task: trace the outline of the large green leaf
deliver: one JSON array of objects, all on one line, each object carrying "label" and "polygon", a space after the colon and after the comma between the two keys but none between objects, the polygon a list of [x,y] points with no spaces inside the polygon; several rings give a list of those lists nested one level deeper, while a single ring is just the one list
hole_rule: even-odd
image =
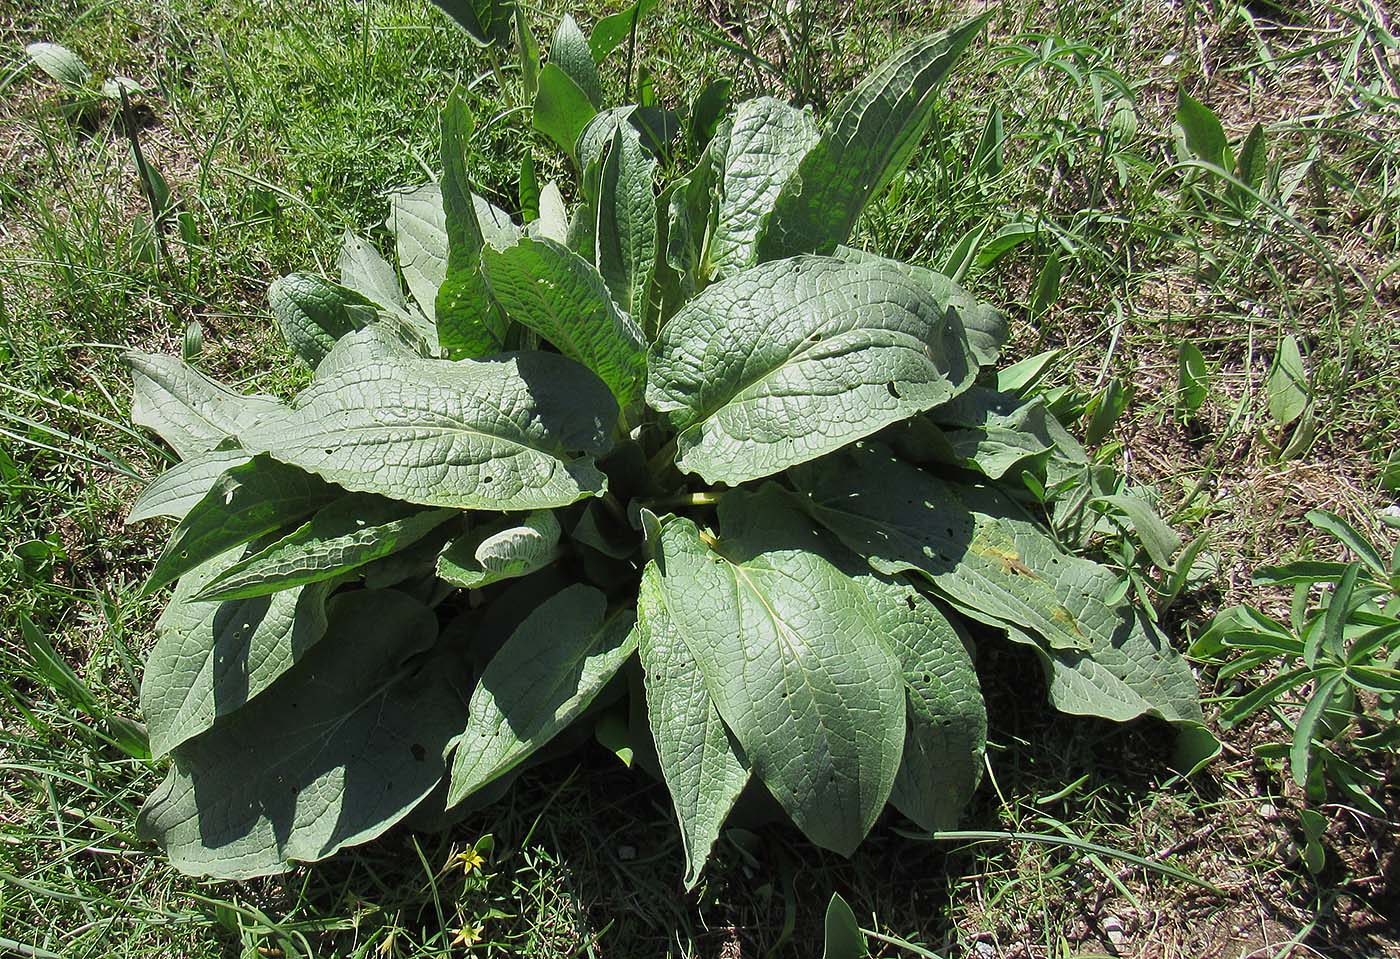
[{"label": "large green leaf", "polygon": [[556,594],[529,615],[488,663],[470,700],[468,725],[458,741],[450,776],[447,803],[451,807],[522,763],[582,713],[637,647],[632,612],[622,610],[609,614],[603,592],[578,583]]},{"label": "large green leaf", "polygon": [[922,828],[930,831],[954,828],[980,782],[987,727],[986,709],[970,653],[971,639],[935,603],[902,578],[895,579],[869,574],[860,577],[875,610],[877,627],[898,659],[907,691],[909,727],[905,737],[901,763],[890,798],[893,805]]},{"label": "large green leaf", "polygon": [[326,638],[283,675],[275,693],[261,697],[258,708],[242,710],[175,750],[171,773],[142,809],[138,824],[141,835],[159,840],[173,864],[186,874],[246,878],[288,870],[294,862],[322,860],[344,846],[372,840],[408,813],[441,780],[448,743],[465,721],[462,699],[451,683],[452,671],[433,659],[413,656],[433,642],[437,621],[430,610],[400,592],[385,590],[352,592],[331,600]]},{"label": "large green leaf", "polygon": [[624,411],[640,400],[644,386],[646,358],[642,334],[634,322],[613,303],[602,277],[589,263],[554,240],[527,237],[501,252],[488,248],[482,259],[492,293],[511,319],[535,331],[569,357],[588,367],[608,386]]},{"label": "large green leaf", "polygon": [[268,290],[268,299],[284,339],[295,355],[314,369],[332,349],[337,341],[348,333],[364,328],[375,321],[379,312],[374,303],[354,290],[311,275],[294,273],[273,281]]},{"label": "large green leaf", "polygon": [[167,469],[147,485],[138,496],[126,518],[128,524],[159,516],[167,516],[180,520],[206,495],[215,482],[226,470],[248,462],[252,455],[235,445],[230,445],[196,455]]},{"label": "large green leaf", "polygon": [[656,259],[658,223],[656,197],[653,184],[657,163],[642,147],[639,135],[629,123],[617,125],[601,169],[595,247],[597,265],[616,303],[640,323],[646,317]]},{"label": "large green leaf", "polygon": [[553,511],[542,510],[529,513],[523,520],[509,516],[457,540],[441,553],[436,562],[437,575],[448,583],[465,588],[480,588],[503,580],[524,576],[542,569],[557,558],[561,528]]},{"label": "large green leaf", "polygon": [[511,19],[516,6],[513,0],[432,0],[435,4],[455,19],[478,46],[504,46],[509,40],[511,33]]},{"label": "large green leaf", "polygon": [[928,287],[937,299],[958,312],[974,357],[980,366],[987,367],[995,364],[1009,336],[1009,327],[1006,315],[990,304],[976,299],[966,292],[956,281],[941,273],[912,264],[886,258],[870,252],[839,245],[832,255],[854,263],[882,262],[903,270],[912,278]]},{"label": "large green leaf", "polygon": [[344,234],[337,261],[343,287],[358,294],[387,311],[403,314],[407,308],[395,269],[369,241],[347,230]]},{"label": "large green leaf", "polygon": [[656,411],[669,412],[677,430],[678,465],[711,481],[733,484],[768,475],[820,456],[949,399],[970,384],[976,371],[957,313],[904,270],[882,262],[849,263],[835,258],[806,256],[763,264],[712,285],[688,303],[662,330],[650,353],[647,400]]},{"label": "large green leaf", "polygon": [[710,260],[716,276],[723,277],[752,266],[757,260],[759,242],[781,188],[819,138],[816,123],[810,111],[800,110],[769,96],[740,103],[734,114],[723,157],[721,202],[712,239]]},{"label": "large green leaf", "polygon": [[1201,727],[1205,719],[1198,700],[1198,687],[1188,663],[1175,652],[1169,641],[1142,611],[1133,611],[1130,626],[1110,643],[1097,643],[1091,650],[1079,651],[1047,648],[1044,642],[1013,626],[1006,631],[1011,640],[1034,647],[1045,670],[1051,702],[1062,712],[1124,722],[1147,715],[1190,727]]},{"label": "large green leaf", "polygon": [[[814,517],[882,573],[919,572],[964,614],[994,626],[1030,633],[1055,661],[1079,664],[1089,674],[1135,672],[1139,699],[1151,705],[1144,710],[1174,721],[1200,721],[1190,669],[1159,634],[1144,632],[1145,616],[1117,597],[1121,592],[1115,574],[1089,561],[1063,553],[1046,532],[1009,499],[988,486],[945,482],[897,459],[876,444],[859,444],[792,474]],[[1123,710],[1099,694],[1080,691],[1081,711],[1100,709],[1110,718],[1121,718]]]},{"label": "large green leaf", "polygon": [[540,73],[532,114],[532,127],[551,138],[564,153],[573,156],[580,136],[597,111],[587,94],[556,63],[546,63]]},{"label": "large green leaf", "polygon": [[1100,565],[1064,553],[1047,532],[1005,496],[984,485],[946,482],[902,461],[877,444],[858,444],[828,459],[794,471],[793,480],[807,495],[812,514],[880,572],[891,574],[912,569],[928,577],[937,590],[970,616],[993,625],[1014,624],[1033,631],[1052,647],[1085,650],[1123,635],[1131,624],[1131,608],[1125,603],[1105,604],[1105,598],[1117,592],[1118,578]]},{"label": "large green leaf", "polygon": [[558,67],[586,96],[593,107],[598,109],[602,104],[602,88],[598,70],[587,40],[572,16],[566,13],[556,26],[549,50],[549,63]]},{"label": "large green leaf", "polygon": [[273,596],[230,602],[201,602],[193,599],[212,579],[239,559],[237,549],[216,557],[182,577],[157,624],[157,640],[148,657],[140,693],[142,713],[148,729],[152,754],[155,759],[231,714],[260,694],[323,637],[326,627],[325,604],[334,583],[291,589]]},{"label": "large green leaf", "polygon": [[561,506],[603,491],[607,482],[591,459],[608,451],[618,407],[603,383],[582,366],[557,354],[530,352],[477,361],[387,359],[320,378],[299,397],[297,409],[263,425],[250,442],[260,450],[354,491],[376,493],[412,503],[467,509],[518,510]]},{"label": "large green leaf", "polygon": [[477,214],[466,166],[468,142],[474,129],[474,122],[461,91],[455,90],[442,111],[441,124],[442,193],[448,252],[445,274],[434,301],[434,313],[439,341],[451,358],[488,356],[500,352],[504,347],[508,321],[489,295],[480,265],[481,252],[486,242]]},{"label": "large green leaf", "polygon": [[835,107],[823,126],[821,139],[805,156],[779,194],[759,246],[759,259],[769,260],[804,252],[830,252],[836,245],[846,242],[862,210],[904,167],[932,120],[935,92],[958,57],[984,27],[990,12],[903,48],[871,74]]},{"label": "large green leaf", "polygon": [[738,741],[753,770],[810,840],[824,847],[849,855],[864,837],[886,802],[898,769],[905,730],[905,694],[898,664],[879,631],[864,588],[816,551],[823,545],[806,518],[789,506],[781,491],[771,486],[758,495],[733,491],[720,502],[721,538],[711,546],[692,521],[674,517],[663,526],[657,559],[665,608],[703,676],[720,716]]},{"label": "large green leaf", "polygon": [[249,462],[226,469],[175,529],[156,563],[144,590],[148,594],[216,556],[296,522],[340,497],[343,493],[319,477],[265,455],[255,456]]},{"label": "large green leaf", "polygon": [[228,600],[252,598],[311,583],[329,580],[410,546],[458,513],[444,509],[427,509],[372,494],[350,494],[318,510],[304,525],[219,573],[196,597],[201,600]]},{"label": "large green leaf", "polygon": [[157,433],[184,459],[213,449],[230,436],[236,437],[255,423],[259,417],[283,410],[282,403],[270,396],[237,394],[174,357],[129,351],[124,358],[133,371],[134,389],[131,417],[133,422]]},{"label": "large green leaf", "polygon": [[441,186],[436,183],[428,183],[414,189],[395,192],[391,196],[388,225],[395,237],[399,268],[413,298],[428,318],[435,319],[435,304],[438,291],[446,277],[448,258],[448,238]]},{"label": "large green leaf", "polygon": [[644,568],[638,603],[639,654],[645,673],[645,694],[648,718],[660,766],[677,814],[686,860],[684,883],[689,890],[697,882],[723,824],[750,777],[748,766],[739,756],[687,644],[668,611],[660,571],[654,562]]}]

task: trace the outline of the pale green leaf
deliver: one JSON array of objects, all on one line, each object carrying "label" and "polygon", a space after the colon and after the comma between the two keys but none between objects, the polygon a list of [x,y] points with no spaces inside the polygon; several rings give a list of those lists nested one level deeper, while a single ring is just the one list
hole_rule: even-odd
[{"label": "pale green leaf", "polygon": [[589,368],[607,385],[624,411],[641,400],[646,370],[645,349],[641,333],[634,322],[613,303],[603,278],[588,262],[551,239],[525,237],[512,247],[499,251],[487,248],[482,263],[493,295],[511,319],[535,331],[566,355]]},{"label": "pale green leaf", "polygon": [[733,484],[771,474],[822,455],[948,400],[970,384],[976,369],[956,311],[905,270],[883,262],[853,263],[826,257],[801,257],[763,264],[715,284],[689,302],[662,330],[649,355],[648,403],[658,411],[669,412],[677,434],[678,466],[714,482]]},{"label": "pale green leaf", "polygon": [[331,600],[326,638],[283,675],[278,687],[285,692],[263,696],[258,708],[244,710],[176,749],[170,775],[143,807],[138,823],[141,835],[158,840],[177,869],[193,875],[244,878],[286,871],[293,863],[321,860],[343,847],[374,839],[405,815],[435,787],[443,773],[446,748],[464,723],[464,707],[445,662],[413,656],[432,643],[437,626],[432,611],[401,593],[387,590],[351,592]]},{"label": "pale green leaf", "polygon": [[659,569],[654,562],[644,568],[638,601],[639,654],[643,668],[648,719],[662,773],[677,813],[686,861],[684,882],[688,890],[696,884],[727,816],[750,778],[749,768],[737,752],[710,695],[695,660],[668,611]]},{"label": "pale green leaf", "polygon": [[608,615],[606,597],[599,590],[578,583],[556,594],[529,615],[488,663],[470,699],[468,724],[458,740],[450,776],[447,804],[452,807],[523,762],[579,716],[637,648],[632,612],[624,610]]},{"label": "pale green leaf", "polygon": [[597,67],[587,40],[571,15],[566,13],[556,26],[549,50],[549,63],[558,67],[585,95],[595,109],[602,105],[602,87]]},{"label": "pale green leaf", "polygon": [[448,583],[465,588],[479,588],[507,579],[530,575],[557,559],[561,528],[552,511],[531,512],[522,520],[509,517],[475,531],[451,544],[437,559],[437,575]]},{"label": "pale green leaf", "polygon": [[304,525],[226,569],[206,585],[196,598],[203,601],[245,599],[269,594],[297,586],[330,580],[410,546],[457,514],[451,510],[420,507],[371,494],[350,494],[318,510]]},{"label": "pale green leaf", "polygon": [[919,572],[964,615],[1008,630],[1014,640],[1026,638],[1030,629],[1046,663],[1053,664],[1051,697],[1059,709],[1123,721],[1148,712],[1174,722],[1201,722],[1192,672],[1145,616],[1121,600],[1112,601],[1120,583],[1112,571],[1065,553],[1009,499],[989,487],[946,482],[898,460],[874,444],[858,444],[840,454],[794,472],[793,477],[815,518],[882,573]]},{"label": "pale green leaf", "polygon": [[805,252],[827,253],[847,240],[862,210],[904,167],[932,120],[936,91],[961,53],[981,31],[990,16],[989,12],[903,48],[869,75],[835,107],[823,125],[821,137],[781,189],[759,247],[759,260],[769,260]]},{"label": "pale green leaf", "polygon": [[562,356],[537,351],[501,356],[491,360],[385,359],[318,378],[299,398],[296,409],[264,424],[249,441],[257,449],[353,491],[377,493],[407,502],[464,509],[518,510],[562,506],[603,491],[607,482],[591,459],[609,451],[618,408],[604,384],[586,369]]},{"label": "pale green leaf", "polygon": [[595,63],[600,64],[636,30],[636,25],[656,7],[658,0],[637,0],[616,13],[603,17],[594,26],[588,38],[589,47]]},{"label": "pale green leaf", "polygon": [[955,281],[944,274],[912,264],[879,256],[869,252],[839,245],[832,255],[850,263],[879,263],[903,270],[913,279],[926,287],[937,299],[958,312],[974,357],[979,366],[989,367],[995,363],[1009,337],[1009,325],[1005,314],[988,303],[977,300]]},{"label": "pale green leaf", "polygon": [[[152,756],[157,759],[181,743],[201,733],[258,696],[323,637],[326,627],[325,603],[334,585],[329,583],[287,590],[274,596],[229,602],[200,602],[193,598],[216,576],[240,559],[235,549],[218,556],[182,577],[156,626],[157,639],[148,657],[140,693],[142,714],[148,727]],[[249,546],[247,555],[256,554],[257,546]]]},{"label": "pale green leaf", "polygon": [[84,61],[73,51],[61,45],[47,42],[35,42],[26,46],[26,52],[36,66],[51,78],[71,90],[82,89],[91,79],[91,71]]},{"label": "pale green leaf", "polygon": [[535,129],[551,138],[564,153],[573,156],[581,135],[597,111],[585,92],[556,64],[551,62],[545,64],[540,73],[532,114],[532,124]]},{"label": "pale green leaf", "polygon": [[970,653],[971,639],[936,604],[903,578],[891,579],[871,573],[857,578],[866,589],[875,612],[877,628],[898,659],[907,691],[908,728],[905,738],[900,768],[889,799],[898,810],[925,830],[954,829],[981,779],[988,718]]},{"label": "pale green leaf", "polygon": [[167,469],[142,490],[125,519],[128,524],[160,516],[172,517],[180,521],[205,496],[219,477],[227,470],[248,462],[252,455],[235,445],[228,448],[221,447],[192,457]]},{"label": "pale green leaf", "polygon": [[675,517],[664,525],[657,559],[665,607],[699,669],[718,712],[743,749],[746,761],[807,837],[817,844],[849,856],[870,828],[887,800],[898,768],[905,727],[905,695],[898,664],[876,626],[874,612],[862,586],[817,552],[823,545],[805,517],[788,506],[779,489],[770,486],[758,495],[730,492],[720,503],[722,536],[712,548],[692,521]]},{"label": "pale green leaf", "polygon": [[391,195],[388,227],[394,235],[399,268],[414,300],[429,320],[434,318],[437,293],[447,275],[448,237],[440,184],[428,183],[411,190],[397,191]]},{"label": "pale green leaf", "polygon": [[466,167],[468,144],[475,125],[461,90],[454,90],[441,114],[441,157],[444,171],[441,185],[448,253],[445,274],[434,301],[434,313],[439,341],[451,359],[491,356],[503,349],[509,323],[489,295],[480,266],[481,252],[487,243],[477,213]]},{"label": "pale green leaf", "polygon": [[1310,402],[1311,392],[1303,360],[1296,337],[1290,335],[1282,338],[1267,380],[1267,402],[1270,415],[1280,427],[1286,427],[1300,417]]},{"label": "pale green leaf", "polygon": [[268,289],[268,299],[285,341],[294,354],[314,369],[325,357],[341,337],[372,324],[380,314],[376,305],[363,295],[347,287],[310,275],[294,273],[275,280]]},{"label": "pale green leaf", "polygon": [[759,241],[780,190],[818,139],[817,125],[810,111],[800,110],[771,97],[762,97],[741,103],[734,113],[720,171],[721,197],[711,244],[710,261],[716,277],[723,277],[747,268],[757,262]]},{"label": "pale green leaf", "polygon": [[602,164],[595,236],[596,263],[616,304],[639,322],[646,316],[657,252],[657,205],[653,182],[658,164],[643,148],[636,132],[629,124],[620,124],[616,130]]},{"label": "pale green leaf", "polygon": [[833,456],[794,471],[792,475],[814,516],[883,574],[916,571],[927,577],[938,592],[971,617],[994,625],[1015,624],[1036,632],[1053,648],[1086,649],[1097,643],[1108,644],[1132,619],[1126,606],[1106,606],[1103,599],[1115,590],[1119,581],[1108,569],[1063,552],[1047,531],[1029,519],[1016,504],[989,486],[947,482],[895,458],[887,449],[875,444],[858,444]]},{"label": "pale green leaf", "polygon": [[248,395],[238,394],[174,357],[129,351],[124,358],[133,371],[134,391],[131,416],[133,423],[150,429],[162,437],[183,459],[211,450],[230,437],[235,437],[252,426],[263,415],[280,413],[285,407],[275,398],[261,394]]},{"label": "pale green leaf", "polygon": [[1190,95],[1183,89],[1179,89],[1176,118],[1183,130],[1188,148],[1198,158],[1217,167],[1224,166],[1228,142],[1220,121],[1214,113],[1201,102]]},{"label": "pale green leaf", "polygon": [[177,526],[156,563],[144,590],[148,594],[218,555],[297,522],[341,496],[341,492],[317,476],[264,455],[257,455],[246,463],[227,469]]},{"label": "pale green leaf", "polygon": [[389,311],[400,312],[407,307],[394,269],[368,241],[347,230],[343,236],[337,262],[343,287],[361,295],[369,301]]}]

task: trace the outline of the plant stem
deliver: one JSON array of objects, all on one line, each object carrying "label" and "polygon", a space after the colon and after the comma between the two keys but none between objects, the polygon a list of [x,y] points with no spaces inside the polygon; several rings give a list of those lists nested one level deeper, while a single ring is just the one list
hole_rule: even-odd
[{"label": "plant stem", "polygon": [[654,512],[688,506],[708,506],[717,504],[724,494],[720,491],[707,490],[658,498],[650,501],[646,505]]},{"label": "plant stem", "polygon": [[661,474],[671,463],[676,450],[676,439],[672,438],[648,460],[648,470],[654,476]]}]

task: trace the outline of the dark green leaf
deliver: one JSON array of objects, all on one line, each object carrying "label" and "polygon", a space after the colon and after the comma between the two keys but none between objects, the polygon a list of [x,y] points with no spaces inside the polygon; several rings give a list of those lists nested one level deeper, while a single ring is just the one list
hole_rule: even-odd
[{"label": "dark green leaf", "polygon": [[556,64],[550,62],[543,67],[539,76],[538,89],[534,102],[532,122],[535,129],[550,137],[564,153],[573,156],[580,136],[597,111],[585,92]]},{"label": "dark green leaf", "polygon": [[759,260],[770,260],[805,252],[827,253],[847,240],[862,210],[905,166],[932,120],[935,92],[961,53],[982,30],[990,14],[983,14],[942,33],[918,41],[898,51],[837,104],[823,126],[822,136],[781,190],[759,249]]},{"label": "dark green leaf", "polygon": [[578,717],[637,648],[632,613],[624,610],[608,615],[606,598],[598,589],[574,584],[547,600],[525,619],[487,665],[470,700],[468,724],[458,740],[450,777],[447,805],[454,806],[487,784],[511,771]]},{"label": "dark green leaf", "polygon": [[824,923],[824,940],[823,959],[865,959],[869,954],[864,936],[850,907],[839,894],[833,893],[826,911]]},{"label": "dark green leaf", "polygon": [[648,404],[668,414],[679,432],[677,465],[710,481],[733,484],[768,475],[824,454],[951,398],[972,383],[974,360],[955,310],[901,267],[884,262],[852,263],[826,257],[800,257],[763,264],[713,285],[689,302],[662,330],[649,355]]},{"label": "dark green leaf", "polygon": [[138,825],[141,835],[160,840],[174,866],[188,874],[244,878],[286,871],[294,862],[324,859],[343,847],[374,839],[408,813],[440,781],[451,737],[463,727],[464,709],[445,662],[413,656],[434,642],[436,621],[430,610],[395,590],[353,592],[334,598],[329,609],[328,636],[282,677],[283,693],[238,714],[175,750],[175,761],[167,778],[142,809]]},{"label": "dark green leaf", "polygon": [[1218,167],[1224,167],[1228,144],[1226,136],[1220,121],[1210,109],[1190,95],[1183,89],[1179,89],[1176,117],[1185,134],[1187,146],[1196,157]]},{"label": "dark green leaf", "polygon": [[257,455],[245,464],[235,466],[225,471],[178,525],[154,567],[143,591],[148,594],[218,555],[297,522],[339,497],[341,492],[317,476],[266,455]]}]

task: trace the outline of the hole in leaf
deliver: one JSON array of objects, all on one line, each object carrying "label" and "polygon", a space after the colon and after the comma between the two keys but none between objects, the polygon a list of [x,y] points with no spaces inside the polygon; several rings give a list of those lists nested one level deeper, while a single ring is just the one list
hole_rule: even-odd
[{"label": "hole in leaf", "polygon": [[886,385],[887,390],[892,397],[900,399],[901,395],[893,381],[889,381]]}]

